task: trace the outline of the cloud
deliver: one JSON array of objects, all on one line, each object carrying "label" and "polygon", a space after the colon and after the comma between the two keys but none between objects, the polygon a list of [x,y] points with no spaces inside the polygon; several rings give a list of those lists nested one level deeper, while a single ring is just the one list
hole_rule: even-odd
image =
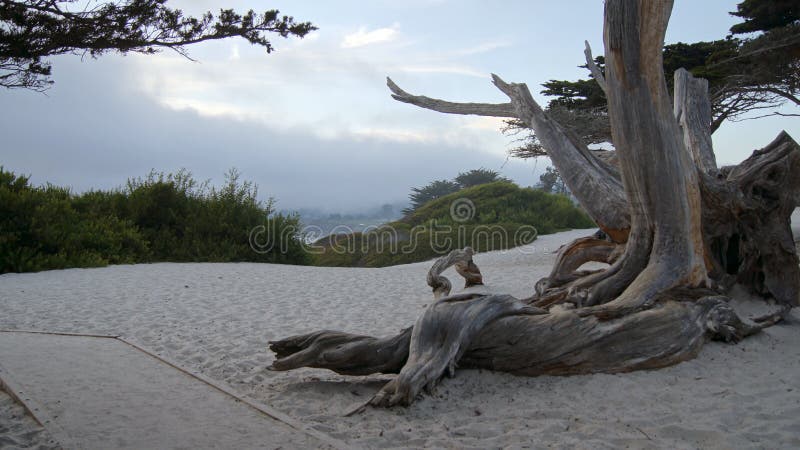
[{"label": "cloud", "polygon": [[391,27],[379,28],[368,32],[365,27],[361,27],[357,32],[346,35],[341,44],[341,48],[354,48],[366,46],[379,43],[389,42],[395,40],[399,34],[398,28],[400,27],[396,24]]},{"label": "cloud", "polygon": [[[280,208],[290,209],[322,207],[342,211],[354,211],[383,203],[404,200],[410,187],[423,185],[434,179],[451,178],[459,172],[479,167],[500,168],[504,160],[502,156],[467,149],[463,146],[415,139],[412,131],[403,136],[402,130],[364,130],[356,140],[351,134],[323,140],[302,128],[279,130],[254,122],[202,116],[189,109],[180,111],[159,107],[145,96],[134,96],[126,87],[112,86],[93,76],[86,80],[72,80],[63,70],[62,82],[50,97],[24,98],[21,94],[7,97],[9,107],[0,110],[0,133],[4,136],[0,149],[0,157],[7,169],[33,175],[34,183],[50,182],[73,186],[77,192],[92,188],[110,188],[121,185],[130,177],[146,175],[150,169],[173,171],[183,167],[191,171],[198,180],[211,179],[212,184],[219,184],[226,168],[236,167],[242,170],[244,178],[258,183],[262,199],[275,195]],[[503,170],[504,174],[531,184],[530,166],[521,163],[515,171]],[[51,124],[44,133],[39,123]],[[94,85],[97,91],[86,89],[86,84]]]},{"label": "cloud", "polygon": [[214,117],[229,118],[241,121],[249,121],[258,122],[266,124],[276,122],[278,118],[274,115],[262,109],[256,110],[238,105],[234,103],[223,101],[205,101],[200,99],[177,97],[161,97],[157,99],[160,104],[176,111],[183,111],[188,110],[193,111],[204,117]]},{"label": "cloud", "polygon": [[476,130],[488,130],[497,132],[499,130],[505,125],[505,118],[495,117],[464,117],[461,122],[464,127]]},{"label": "cloud", "polygon": [[360,141],[369,140],[373,140],[390,141],[400,143],[431,143],[437,140],[435,136],[433,136],[429,133],[422,132],[417,130],[405,129],[379,128],[360,127],[353,130],[352,134],[355,139]]},{"label": "cloud", "polygon": [[459,65],[409,65],[407,66],[396,67],[397,70],[410,73],[437,73],[463,75],[467,76],[483,78],[488,78],[488,74],[477,70],[467,66]]},{"label": "cloud", "polygon": [[238,45],[234,44],[232,47],[231,52],[229,59],[234,61],[240,59],[240,53]]},{"label": "cloud", "polygon": [[[426,112],[406,107],[391,100],[385,85],[385,75],[390,74],[424,81],[433,80],[429,92],[448,96],[447,90],[435,87],[439,83],[459,75],[461,85],[469,87],[479,82],[493,92],[487,72],[443,55],[438,55],[402,39],[391,44],[393,52],[387,52],[383,46],[369,46],[353,51],[341,48],[341,28],[312,41],[289,40],[286,50],[267,56],[256,48],[221,43],[204,47],[200,63],[192,63],[170,53],[143,56],[132,55],[119,60],[127,66],[128,87],[154,103],[174,111],[192,113],[208,118],[246,122],[276,130],[299,130],[327,142],[336,140],[365,143],[444,145],[505,156],[507,141],[489,121],[480,126],[471,119]],[[238,59],[230,59],[233,47],[237,49]],[[485,49],[490,44],[485,43],[477,46]],[[365,35],[378,31],[362,30]]]},{"label": "cloud", "polygon": [[486,53],[497,49],[511,46],[513,44],[509,41],[490,41],[483,43],[479,44],[472,47],[466,48],[456,51],[456,54],[460,56],[465,56]]}]

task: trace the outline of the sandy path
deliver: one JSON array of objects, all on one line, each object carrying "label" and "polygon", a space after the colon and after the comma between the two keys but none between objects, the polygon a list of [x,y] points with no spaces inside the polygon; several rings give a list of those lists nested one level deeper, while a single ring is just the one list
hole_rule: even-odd
[{"label": "sandy path", "polygon": [[[299,267],[261,264],[157,264],[0,275],[0,328],[25,329],[122,335],[314,426],[336,438],[367,447],[546,447],[551,445],[584,448],[648,447],[695,448],[800,447],[800,328],[796,311],[794,323],[778,326],[735,347],[713,343],[707,346],[698,359],[662,370],[619,375],[526,378],[482,371],[460,371],[454,379],[444,381],[436,396],[423,399],[408,409],[372,410],[354,417],[342,417],[342,412],[371,395],[388,377],[345,378],[326,371],[308,369],[276,374],[263,370],[273,360],[265,345],[268,340],[323,328],[379,335],[389,334],[411,324],[432,297],[423,282],[430,262],[379,269]],[[475,259],[489,284],[519,297],[528,295],[535,281],[549,272],[557,246],[592,230],[578,230],[546,236],[523,248],[477,255]]]},{"label": "sandy path", "polygon": [[236,449],[259,448],[332,448],[323,435],[321,440],[271,417],[187,374],[117,339],[93,337],[0,332],[0,360],[6,373],[16,385],[14,392],[35,402],[30,408],[61,445],[71,449],[86,449],[229,448]]}]

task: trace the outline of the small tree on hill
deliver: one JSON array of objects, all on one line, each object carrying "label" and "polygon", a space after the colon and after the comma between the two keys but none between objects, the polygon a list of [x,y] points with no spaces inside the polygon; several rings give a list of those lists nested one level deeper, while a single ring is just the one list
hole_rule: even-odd
[{"label": "small tree on hill", "polygon": [[547,167],[545,173],[540,176],[539,188],[548,193],[566,194],[567,190],[566,186],[557,170],[553,167]]},{"label": "small tree on hill", "polygon": [[498,172],[487,169],[481,168],[459,173],[454,179],[455,183],[457,183],[461,189],[497,181],[511,181],[506,178],[500,176]]},{"label": "small tree on hill", "polygon": [[411,214],[419,207],[430,201],[457,191],[460,189],[459,185],[455,182],[448,180],[436,180],[421,188],[412,188],[412,192],[409,196],[411,203],[409,207],[403,210],[403,214]]}]

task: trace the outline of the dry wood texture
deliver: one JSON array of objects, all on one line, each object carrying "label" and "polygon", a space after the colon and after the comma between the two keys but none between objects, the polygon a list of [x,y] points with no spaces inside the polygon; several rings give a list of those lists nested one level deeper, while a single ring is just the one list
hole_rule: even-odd
[{"label": "dry wood texture", "polygon": [[[591,152],[577,137],[566,131],[536,103],[525,84],[507,83],[493,74],[494,85],[511,99],[507,104],[456,103],[410,94],[388,79],[388,86],[396,100],[439,112],[516,118],[533,129],[572,192],[603,232],[574,241],[561,249],[551,275],[537,282],[532,297],[520,301],[510,296],[469,293],[450,295],[451,283],[440,274],[454,264],[469,286],[483,282],[469,249],[455,251],[435,263],[427,276],[436,300],[412,327],[393,337],[381,338],[322,331],[269,343],[277,358],[273,370],[288,370],[305,366],[331,369],[342,374],[399,373],[369,403],[381,406],[411,403],[423,389],[432,389],[444,374],[452,373],[457,365],[492,369],[527,375],[615,372],[662,367],[694,357],[707,339],[736,341],[780,320],[800,299],[800,267],[790,228],[790,216],[800,199],[800,146],[785,132],[736,167],[717,167],[712,144],[707,82],[680,68],[675,75],[674,97],[670,98],[662,67],[663,40],[672,7],[670,0],[606,0],[604,21],[605,75],[593,63],[588,43],[585,53],[591,71],[607,95],[615,154]],[[743,322],[730,307],[725,294],[736,282],[781,305],[780,310],[751,324]],[[592,260],[610,264],[605,270],[580,271],[581,265]]]}]

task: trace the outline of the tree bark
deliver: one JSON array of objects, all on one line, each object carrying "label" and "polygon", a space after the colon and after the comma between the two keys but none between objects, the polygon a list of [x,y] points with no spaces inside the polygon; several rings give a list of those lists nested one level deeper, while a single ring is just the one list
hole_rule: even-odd
[{"label": "tree bark", "polygon": [[697,168],[706,174],[715,176],[718,170],[712,144],[711,133],[712,110],[708,92],[708,80],[693,77],[687,70],[680,68],[674,73],[674,115],[683,131],[684,143],[690,151]]},{"label": "tree bark", "polygon": [[631,216],[631,230],[624,254],[615,273],[591,287],[588,296],[588,304],[601,304],[585,312],[607,316],[623,314],[650,305],[659,293],[678,286],[704,287],[708,285],[703,252],[699,180],[695,168],[686,149],[671,106],[663,70],[662,53],[664,35],[672,6],[672,1],[643,1],[607,0],[605,10],[604,38],[606,50],[606,77],[608,104],[611,127]]}]

